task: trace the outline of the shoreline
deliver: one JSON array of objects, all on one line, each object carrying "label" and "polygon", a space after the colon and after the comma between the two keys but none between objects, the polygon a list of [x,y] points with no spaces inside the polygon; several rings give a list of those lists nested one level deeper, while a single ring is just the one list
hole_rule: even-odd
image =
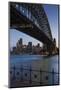
[{"label": "shoreline", "polygon": [[20,56],[27,55],[27,56],[30,55],[30,56],[34,55],[39,56],[43,56],[48,57],[46,56],[51,56],[60,55],[58,54],[43,54],[45,55],[37,54],[10,54],[10,56],[13,55],[13,56],[20,55]]}]

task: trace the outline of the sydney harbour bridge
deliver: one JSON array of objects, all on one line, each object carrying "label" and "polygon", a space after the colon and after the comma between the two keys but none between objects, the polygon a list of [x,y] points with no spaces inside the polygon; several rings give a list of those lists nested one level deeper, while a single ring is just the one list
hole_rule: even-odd
[{"label": "sydney harbour bridge", "polygon": [[42,4],[36,4],[24,3],[10,2],[10,28],[13,28],[17,30],[27,34],[27,35],[31,36],[36,39],[43,43],[44,44],[45,44],[49,53],[52,53],[52,51],[54,47],[53,39],[49,23],[48,18],[46,14]]}]

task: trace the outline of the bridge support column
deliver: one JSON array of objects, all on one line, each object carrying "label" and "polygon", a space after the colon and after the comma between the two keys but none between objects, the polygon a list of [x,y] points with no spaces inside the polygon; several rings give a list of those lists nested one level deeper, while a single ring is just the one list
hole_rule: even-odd
[{"label": "bridge support column", "polygon": [[43,46],[43,50],[45,53],[46,54],[52,55],[53,49],[53,48],[51,44],[50,45],[48,44],[44,44]]},{"label": "bridge support column", "polygon": [[47,45],[47,50],[49,53],[49,55],[56,54],[56,50],[57,52],[56,48],[57,49],[55,45],[49,44],[51,45]]}]

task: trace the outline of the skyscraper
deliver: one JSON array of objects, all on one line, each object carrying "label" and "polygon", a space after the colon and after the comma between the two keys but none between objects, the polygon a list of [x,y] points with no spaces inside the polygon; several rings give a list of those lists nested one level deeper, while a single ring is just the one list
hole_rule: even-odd
[{"label": "skyscraper", "polygon": [[29,53],[33,52],[32,51],[32,42],[28,42],[27,51]]},{"label": "skyscraper", "polygon": [[19,44],[22,45],[23,43],[23,41],[21,37],[19,40]]},{"label": "skyscraper", "polygon": [[17,45],[17,51],[19,54],[23,52],[23,41],[21,37],[18,41],[16,47]]}]

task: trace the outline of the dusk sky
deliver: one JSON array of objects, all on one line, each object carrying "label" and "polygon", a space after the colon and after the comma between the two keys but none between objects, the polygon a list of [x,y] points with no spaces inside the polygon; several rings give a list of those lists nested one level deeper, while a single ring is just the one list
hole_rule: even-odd
[{"label": "dusk sky", "polygon": [[[44,8],[47,15],[50,26],[53,38],[56,38],[57,45],[58,47],[58,6],[56,5],[44,5]],[[23,44],[26,44],[27,45],[29,41],[31,41],[33,45],[37,45],[37,43],[40,43],[40,46],[42,46],[42,43],[35,39],[23,33],[13,29],[14,30],[10,30],[10,47],[16,46],[17,41],[21,38],[23,39]]]}]

